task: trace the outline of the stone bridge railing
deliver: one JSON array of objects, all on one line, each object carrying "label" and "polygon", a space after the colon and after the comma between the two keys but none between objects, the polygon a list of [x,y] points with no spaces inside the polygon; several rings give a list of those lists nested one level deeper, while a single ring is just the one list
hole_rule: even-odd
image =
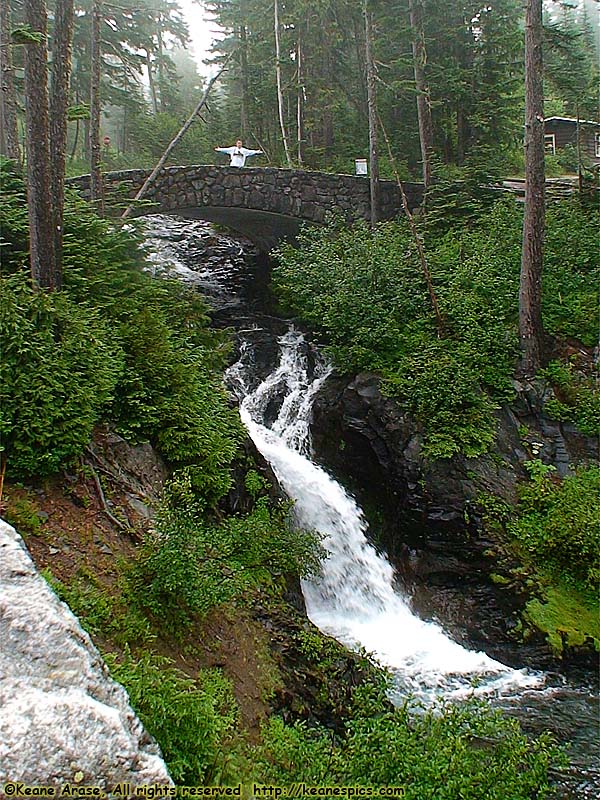
[{"label": "stone bridge railing", "polygon": [[[328,213],[342,214],[348,220],[370,217],[369,178],[298,170],[267,168],[240,168],[199,165],[165,168],[145,197],[156,205],[142,208],[137,213],[173,212],[203,208],[227,208],[269,212],[312,222],[322,222]],[[105,192],[109,204],[111,193],[118,189],[124,198],[134,197],[150,173],[148,169],[104,173]],[[393,181],[380,181],[381,218],[388,219],[396,216],[401,210],[400,192]],[[405,188],[410,207],[415,208],[421,203],[423,192],[421,184],[406,183]],[[84,197],[89,195],[89,174],[68,180],[69,185],[78,188]]]}]

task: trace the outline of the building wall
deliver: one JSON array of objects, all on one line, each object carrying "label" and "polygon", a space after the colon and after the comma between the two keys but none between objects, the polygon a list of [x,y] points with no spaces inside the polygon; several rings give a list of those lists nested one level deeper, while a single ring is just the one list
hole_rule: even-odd
[{"label": "building wall", "polygon": [[[556,152],[562,149],[568,144],[576,146],[577,142],[577,128],[576,123],[557,120],[547,120],[545,124],[545,134],[554,134],[555,138]],[[600,156],[596,156],[596,149],[595,138],[596,134],[600,133],[600,125],[596,126],[588,124],[581,124],[580,128],[581,148],[583,157],[593,164],[600,164]]]}]

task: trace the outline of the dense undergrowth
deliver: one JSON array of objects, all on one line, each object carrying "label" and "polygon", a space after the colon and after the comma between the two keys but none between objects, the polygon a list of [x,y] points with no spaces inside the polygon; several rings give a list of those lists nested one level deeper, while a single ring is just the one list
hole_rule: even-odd
[{"label": "dense undergrowth", "polygon": [[[320,552],[315,535],[288,529],[286,507],[273,501],[247,462],[246,488],[252,502],[246,515],[227,514],[223,501],[233,482],[233,464],[239,457],[243,431],[236,412],[229,407],[221,380],[229,346],[225,334],[211,331],[203,299],[172,282],[152,280],[146,273],[136,229],[100,220],[81,201],[69,196],[65,220],[65,290],[50,295],[32,290],[27,275],[27,226],[24,190],[19,178],[3,171],[1,332],[2,338],[2,459],[11,478],[38,478],[71,466],[81,455],[96,423],[107,422],[133,441],[149,440],[166,459],[173,476],[154,530],[110,587],[88,573],[65,585],[48,576],[94,637],[99,638],[113,674],[128,689],[133,705],[162,748],[175,781],[188,784],[250,781],[403,785],[410,798],[540,798],[546,795],[549,764],[559,756],[547,738],[528,743],[516,726],[483,706],[460,706],[417,715],[410,706],[392,710],[378,680],[356,691],[341,732],[272,717],[258,743],[250,743],[239,728],[239,713],[230,685],[219,669],[186,676],[156,648],[159,642],[185,640],[188,630],[216,605],[240,603],[259,586],[280,603],[282,573],[305,574],[316,568]],[[429,409],[440,380],[460,374],[463,388],[458,407],[467,419],[458,444],[476,450],[486,442],[486,417],[492,404],[474,378],[480,368],[486,375],[483,383],[501,396],[509,391],[510,337],[500,323],[487,334],[479,291],[466,292],[464,314],[456,316],[455,349],[433,339],[426,303],[416,288],[411,263],[398,256],[411,247],[398,224],[371,235],[364,230],[304,234],[308,254],[321,260],[314,276],[326,290],[312,295],[338,358],[348,358],[348,367],[375,367],[383,371],[392,390],[401,391],[404,372],[389,367],[397,356],[414,369],[417,409]],[[440,447],[452,452],[443,418],[454,399],[446,397],[430,422],[440,425]],[[465,270],[460,284],[451,279],[444,307],[446,315],[461,286],[469,287],[471,271]],[[435,379],[426,359],[414,357],[414,343],[424,343],[441,376]],[[486,335],[486,358],[470,354],[468,343]],[[298,308],[308,303],[311,287],[298,276]],[[330,252],[354,270],[330,272]],[[322,667],[323,692],[327,692],[327,669]],[[339,286],[343,303],[339,305],[332,288]],[[351,244],[356,258],[343,256]]]},{"label": "dense undergrowth", "polygon": [[509,531],[526,553],[537,563],[582,589],[594,590],[600,586],[600,487],[600,467],[580,468],[576,474],[567,476],[562,480],[554,479],[552,468],[543,466],[533,471],[531,482],[521,484],[516,518],[509,524]]},{"label": "dense undergrowth", "polygon": [[524,639],[541,632],[556,655],[563,658],[566,648],[582,646],[600,651],[600,610],[598,593],[600,585],[600,468],[596,465],[581,466],[572,474],[560,479],[552,466],[543,464],[538,458],[526,463],[531,478],[518,486],[518,501],[514,509],[493,495],[480,496],[484,530],[496,538],[499,533],[519,559],[519,566],[508,570],[519,583],[526,582],[529,586],[529,596],[515,634]]},{"label": "dense undergrowth", "polygon": [[[460,451],[470,457],[484,452],[493,440],[495,428],[494,408],[514,395],[513,377],[518,351],[518,290],[521,253],[522,212],[511,197],[478,212],[463,203],[452,226],[432,210],[430,221],[423,231],[427,256],[444,325],[440,335],[408,226],[401,221],[380,224],[373,232],[362,222],[349,229],[340,220],[322,228],[305,228],[297,248],[285,244],[279,251],[274,284],[284,308],[301,317],[321,334],[338,369],[346,374],[368,369],[382,374],[384,390],[395,397],[425,428],[425,453],[433,458],[449,457]],[[543,311],[546,334],[560,340],[575,339],[590,347],[596,343],[599,273],[597,243],[598,211],[567,201],[548,209],[543,292]],[[565,402],[550,407],[547,412],[582,423],[588,433],[599,429],[600,401],[591,378],[559,364]]]}]

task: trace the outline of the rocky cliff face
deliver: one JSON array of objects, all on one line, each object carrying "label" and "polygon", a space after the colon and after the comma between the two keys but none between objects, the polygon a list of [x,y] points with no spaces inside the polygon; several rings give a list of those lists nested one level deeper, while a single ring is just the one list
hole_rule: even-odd
[{"label": "rocky cliff face", "polygon": [[83,785],[97,785],[107,789],[120,782],[135,784],[172,784],[158,748],[146,732],[130,706],[125,690],[111,679],[100,655],[67,606],[59,600],[36,570],[22,539],[11,526],[0,520],[0,709],[0,786],[9,781],[22,781],[27,784],[54,785],[75,781]]},{"label": "rocky cliff face", "polygon": [[516,501],[516,482],[525,476],[524,462],[535,457],[555,466],[561,475],[567,474],[577,462],[597,457],[597,442],[581,435],[574,427],[552,421],[541,412],[548,389],[541,382],[528,385],[515,384],[516,400],[497,411],[497,437],[491,452],[477,458],[458,457],[430,462],[422,453],[423,437],[421,427],[392,400],[381,395],[378,376],[364,372],[351,379],[331,377],[315,402],[312,431],[315,450],[323,464],[344,480],[347,475],[354,476],[349,488],[356,494],[371,520],[373,532],[397,566],[420,614],[442,619],[458,641],[486,652],[504,662],[516,666],[526,663],[539,668],[558,666],[543,637],[534,637],[525,645],[512,636],[519,623],[520,612],[532,593],[510,573],[517,563],[501,542],[481,532],[477,498],[490,493],[512,504]]}]

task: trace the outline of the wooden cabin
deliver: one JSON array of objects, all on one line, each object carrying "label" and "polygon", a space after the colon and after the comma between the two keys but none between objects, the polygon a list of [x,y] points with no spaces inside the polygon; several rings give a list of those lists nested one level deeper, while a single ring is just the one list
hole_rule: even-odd
[{"label": "wooden cabin", "polygon": [[[550,155],[555,155],[567,145],[577,146],[577,119],[554,116],[545,119],[544,133],[546,153]],[[583,163],[596,166],[600,164],[600,123],[596,122],[579,120],[581,153]]]}]

